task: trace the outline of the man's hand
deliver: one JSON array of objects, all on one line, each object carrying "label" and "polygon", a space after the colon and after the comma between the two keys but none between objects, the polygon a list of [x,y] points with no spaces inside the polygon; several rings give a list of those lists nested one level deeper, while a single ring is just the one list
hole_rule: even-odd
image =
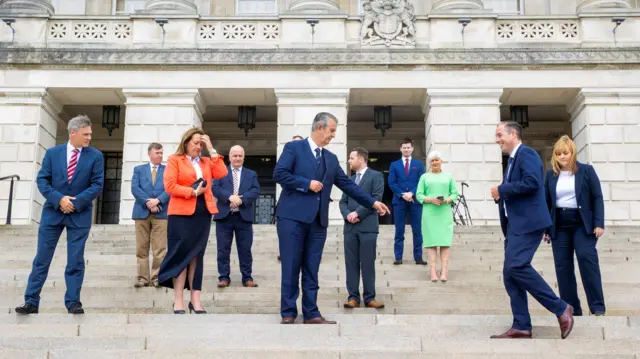
[{"label": "man's hand", "polygon": [[384,216],[386,214],[390,214],[390,210],[389,209],[384,203],[377,201],[373,203],[373,209],[375,209],[378,213],[380,216]]},{"label": "man's hand", "polygon": [[600,238],[604,233],[604,229],[600,227],[596,227],[594,230],[594,235],[595,233],[596,238]]},{"label": "man's hand", "polygon": [[66,214],[67,214],[71,213],[75,211],[75,208],[71,201],[77,199],[74,197],[68,196],[64,196],[59,202],[59,207],[62,212]]},{"label": "man's hand", "polygon": [[318,181],[314,180],[313,179],[310,183],[309,188],[310,191],[316,192],[316,193],[321,191],[323,187],[322,183]]},{"label": "man's hand", "polygon": [[359,216],[357,212],[353,211],[347,215],[346,220],[350,223],[354,224],[358,222],[359,222]]},{"label": "man's hand", "polygon": [[154,207],[158,206],[160,204],[160,200],[156,198],[152,198],[154,199],[148,199],[146,203],[147,208],[150,210]]},{"label": "man's hand", "polygon": [[229,198],[230,203],[236,207],[233,208],[235,208],[239,207],[242,203],[241,194],[240,196],[236,195],[231,195]]},{"label": "man's hand", "polygon": [[414,202],[413,199],[413,193],[411,192],[406,192],[402,194],[402,197],[405,201],[410,202]]},{"label": "man's hand", "polygon": [[548,244],[551,242],[551,238],[550,235],[545,233],[546,234],[543,234],[542,240]]},{"label": "man's hand", "polygon": [[500,199],[499,191],[497,186],[491,188],[491,195],[494,200],[497,201]]},{"label": "man's hand", "polygon": [[160,208],[157,206],[153,206],[155,207],[150,208],[150,211],[153,213],[158,213],[160,212]]}]

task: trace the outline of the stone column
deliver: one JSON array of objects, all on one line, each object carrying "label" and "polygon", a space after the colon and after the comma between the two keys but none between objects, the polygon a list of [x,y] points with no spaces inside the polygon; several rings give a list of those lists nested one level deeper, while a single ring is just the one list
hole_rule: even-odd
[{"label": "stone column", "polygon": [[624,88],[610,89],[582,88],[570,108],[572,136],[578,150],[578,161],[592,164],[600,178],[605,204],[605,219],[608,224],[640,224],[640,88]]},{"label": "stone column", "polygon": [[601,11],[604,9],[627,9],[631,8],[629,0],[578,0],[576,9],[578,13],[591,10],[596,11]]},{"label": "stone column", "polygon": [[145,6],[145,12],[153,14],[168,14],[191,15],[197,15],[198,11],[196,6],[193,0],[147,0]]},{"label": "stone column", "polygon": [[[0,176],[19,175],[20,179],[14,186],[12,210],[12,224],[28,224],[39,223],[44,199],[38,190],[35,181],[37,174],[41,167],[43,157],[46,150],[56,145],[56,133],[59,120],[58,116],[62,108],[47,92],[45,88],[0,88]],[[4,224],[6,220],[10,185],[10,181],[0,181],[0,223]]]},{"label": "stone column", "polygon": [[434,2],[432,6],[432,12],[453,12],[475,10],[484,10],[484,5],[482,0],[439,0]]},{"label": "stone column", "polygon": [[291,0],[289,7],[289,11],[299,13],[321,14],[324,13],[334,13],[339,12],[340,8],[338,0]]},{"label": "stone column", "polygon": [[[120,224],[133,223],[131,219],[131,213],[134,200],[130,189],[130,185],[134,166],[148,161],[147,148],[151,142],[157,142],[163,145],[164,151],[164,161],[175,152],[184,132],[193,127],[202,127],[202,113],[207,109],[197,89],[124,89],[123,93],[126,99],[126,115],[124,133],[122,183],[121,190]],[[215,147],[215,136],[213,139]]]},{"label": "stone column", "polygon": [[54,14],[54,9],[50,0],[0,0],[0,13],[7,14]]},{"label": "stone column", "polygon": [[[278,118],[277,139],[278,147],[277,154],[279,158],[286,143],[292,140],[293,135],[299,135],[305,137],[309,136],[312,130],[312,122],[316,114],[320,112],[328,112],[334,115],[338,120],[336,136],[326,148],[337,156],[343,169],[348,172],[347,163],[347,120],[348,104],[350,89],[275,89],[278,107]],[[333,201],[330,205],[329,217],[331,224],[341,224],[342,221],[338,206],[342,192],[334,186],[331,196]],[[281,190],[278,185],[277,194],[278,199]]]},{"label": "stone column", "polygon": [[498,224],[498,210],[490,194],[490,188],[500,183],[502,179],[501,152],[495,142],[495,128],[500,120],[500,98],[503,89],[427,89],[427,96],[423,109],[426,116],[426,141],[425,148],[427,155],[433,150],[440,152],[444,161],[443,170],[452,173],[458,185],[458,190],[461,191],[461,182],[465,181],[469,185],[464,191],[474,225]]}]

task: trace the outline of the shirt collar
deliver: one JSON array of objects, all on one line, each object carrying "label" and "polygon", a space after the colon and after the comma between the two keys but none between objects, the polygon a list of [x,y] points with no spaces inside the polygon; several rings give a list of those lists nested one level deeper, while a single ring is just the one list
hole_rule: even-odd
[{"label": "shirt collar", "polygon": [[68,152],[72,152],[74,149],[78,149],[79,152],[82,152],[83,147],[76,148],[71,145],[70,142],[67,142],[67,150]]},{"label": "shirt collar", "polygon": [[191,162],[194,163],[198,163],[200,160],[200,156],[197,156],[193,158],[191,156],[187,155],[186,154],[187,159]]},{"label": "shirt collar", "polygon": [[154,163],[149,162],[149,165],[152,171],[155,166],[157,170],[158,168],[159,170],[160,164],[156,165],[152,164]]},{"label": "shirt collar", "polygon": [[402,156],[402,162],[404,164],[408,158],[409,162],[411,162],[412,158],[410,157],[406,157]]},{"label": "shirt collar", "polygon": [[363,176],[368,168],[369,167],[365,167],[363,168],[359,171],[356,173],[359,173],[361,176],[362,178]]},{"label": "shirt collar", "polygon": [[[243,166],[242,166],[237,169],[239,173],[241,173],[243,168]],[[233,170],[235,169],[231,166],[229,166],[231,170]]]},{"label": "shirt collar", "polygon": [[311,150],[315,157],[315,152],[316,148],[320,148],[322,150],[323,148],[316,145],[316,143],[310,138],[312,137],[308,137],[307,140],[308,144],[309,143]]},{"label": "shirt collar", "polygon": [[515,156],[519,148],[522,144],[521,141],[514,149],[511,153],[510,156],[511,158],[515,158]]}]

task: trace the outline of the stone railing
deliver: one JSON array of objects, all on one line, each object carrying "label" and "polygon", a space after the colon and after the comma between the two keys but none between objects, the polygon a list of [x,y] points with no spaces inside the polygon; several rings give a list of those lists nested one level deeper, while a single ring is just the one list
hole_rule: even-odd
[{"label": "stone railing", "polygon": [[545,43],[557,42],[566,43],[579,43],[581,40],[579,28],[581,27],[577,20],[550,20],[528,19],[516,19],[512,20],[498,20],[496,24],[496,43],[530,43],[534,42]]},{"label": "stone railing", "polygon": [[214,42],[237,41],[269,41],[276,42],[280,40],[281,29],[281,25],[279,21],[200,21],[197,26],[196,38],[196,42]]},{"label": "stone railing", "polygon": [[133,22],[129,20],[51,20],[48,22],[46,34],[48,42],[84,42],[89,43],[93,42],[116,43],[122,43],[131,42],[133,37]]}]

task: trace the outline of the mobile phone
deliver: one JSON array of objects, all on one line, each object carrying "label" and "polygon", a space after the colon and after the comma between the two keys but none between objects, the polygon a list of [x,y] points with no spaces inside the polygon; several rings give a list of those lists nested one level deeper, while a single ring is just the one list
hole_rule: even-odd
[{"label": "mobile phone", "polygon": [[200,178],[194,182],[190,187],[194,189],[197,189],[200,183],[203,182],[203,187],[206,186],[206,181],[205,181],[201,178]]},{"label": "mobile phone", "polygon": [[441,201],[444,201],[444,196],[438,196],[437,199]]}]

